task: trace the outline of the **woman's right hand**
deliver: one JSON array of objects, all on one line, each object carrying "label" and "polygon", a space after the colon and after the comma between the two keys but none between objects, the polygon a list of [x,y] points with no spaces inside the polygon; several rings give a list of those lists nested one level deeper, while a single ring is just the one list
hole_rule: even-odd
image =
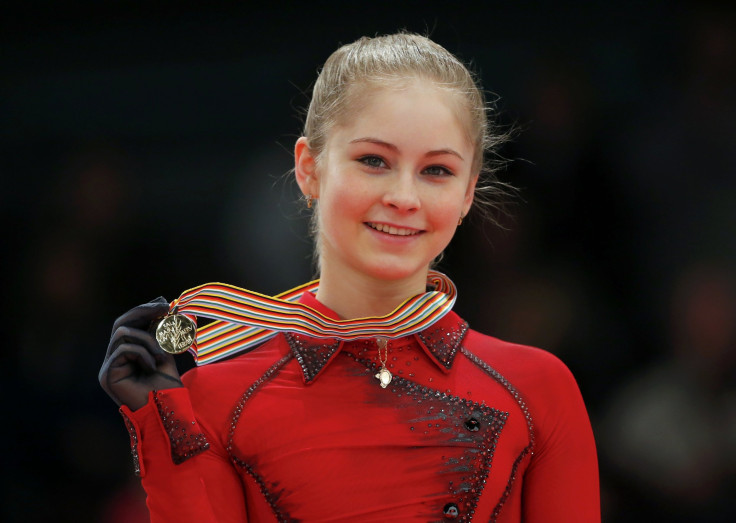
[{"label": "woman's right hand", "polygon": [[163,351],[149,330],[151,322],[168,314],[169,304],[162,296],[152,301],[134,308],[121,316],[115,321],[105,359],[98,375],[100,385],[119,406],[126,405],[133,411],[147,404],[150,391],[179,387],[183,387],[173,356]]}]

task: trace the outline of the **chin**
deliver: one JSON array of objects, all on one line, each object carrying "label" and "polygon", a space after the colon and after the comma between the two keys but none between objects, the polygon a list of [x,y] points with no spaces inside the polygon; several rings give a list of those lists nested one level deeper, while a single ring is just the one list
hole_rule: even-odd
[{"label": "chin", "polygon": [[374,278],[389,281],[395,281],[415,277],[419,272],[424,276],[429,269],[429,264],[418,266],[410,266],[405,263],[380,263],[380,262],[369,268],[366,272],[372,275]]}]

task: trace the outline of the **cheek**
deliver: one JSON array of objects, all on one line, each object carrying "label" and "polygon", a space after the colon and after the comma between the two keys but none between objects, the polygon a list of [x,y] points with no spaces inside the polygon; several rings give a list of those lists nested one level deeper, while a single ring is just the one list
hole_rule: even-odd
[{"label": "cheek", "polygon": [[346,169],[342,171],[331,171],[321,178],[320,191],[322,207],[329,207],[329,213],[352,215],[364,210],[371,202],[371,192],[372,186],[359,176]]},{"label": "cheek", "polygon": [[464,202],[464,192],[454,190],[452,194],[446,194],[439,198],[436,197],[425,200],[425,207],[427,214],[437,228],[446,229],[454,229],[463,210]]},{"label": "cheek", "polygon": [[339,236],[354,233],[353,229],[365,214],[368,204],[368,199],[360,188],[343,180],[332,180],[322,185],[320,203],[320,230],[329,236]]},{"label": "cheek", "polygon": [[346,184],[337,183],[333,183],[322,188],[322,197],[320,203],[324,212],[330,215],[350,214],[356,198],[356,196],[353,191],[350,191]]}]

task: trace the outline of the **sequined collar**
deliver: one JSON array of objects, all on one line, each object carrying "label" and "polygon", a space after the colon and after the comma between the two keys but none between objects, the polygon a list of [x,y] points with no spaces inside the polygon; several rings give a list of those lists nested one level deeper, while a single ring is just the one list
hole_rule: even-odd
[{"label": "sequined collar", "polygon": [[[412,335],[434,363],[444,372],[449,372],[456,354],[468,329],[468,324],[455,313],[451,311],[424,331]],[[302,368],[305,383],[309,384],[314,381],[341,350],[345,342],[341,340],[331,339],[319,339],[293,333],[286,333],[285,337],[294,355]],[[310,293],[305,293],[299,301],[337,320],[338,315],[333,311],[322,304]]]}]

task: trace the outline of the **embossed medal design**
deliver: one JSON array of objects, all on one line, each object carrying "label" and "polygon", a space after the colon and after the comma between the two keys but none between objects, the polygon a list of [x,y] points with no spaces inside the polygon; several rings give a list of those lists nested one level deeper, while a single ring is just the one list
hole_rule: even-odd
[{"label": "embossed medal design", "polygon": [[192,320],[185,316],[180,314],[174,314],[165,317],[161,320],[156,329],[155,334],[156,340],[164,351],[173,354],[178,354],[183,352],[190,348],[194,342],[196,335],[196,325]]}]

